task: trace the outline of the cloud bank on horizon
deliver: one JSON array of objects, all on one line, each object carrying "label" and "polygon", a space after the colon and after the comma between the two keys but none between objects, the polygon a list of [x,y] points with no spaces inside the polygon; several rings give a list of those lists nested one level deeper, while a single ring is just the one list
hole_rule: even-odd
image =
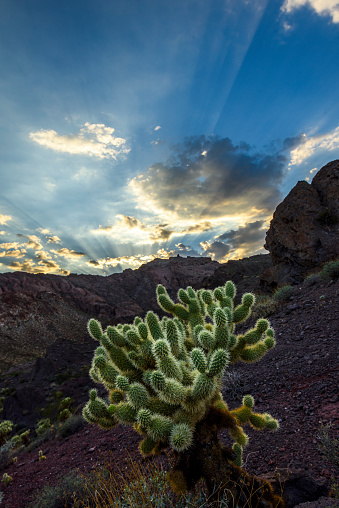
[{"label": "cloud bank on horizon", "polygon": [[[299,179],[310,181],[316,172],[329,161],[339,157],[339,86],[338,55],[339,4],[331,0],[300,0],[239,2],[216,0],[211,6],[200,0],[189,0],[190,8],[175,0],[176,11],[152,1],[143,11],[136,0],[131,0],[129,8],[114,0],[110,9],[103,0],[71,4],[66,19],[60,4],[51,7],[38,0],[40,8],[36,21],[25,5],[20,18],[10,5],[0,7],[0,39],[7,36],[8,48],[0,56],[1,67],[8,70],[8,79],[0,87],[0,117],[2,165],[0,185],[0,272],[20,271],[66,275],[72,272],[107,275],[128,268],[135,268],[154,259],[175,256],[207,256],[219,262],[264,253],[265,234],[275,208]],[[22,88],[20,65],[30,61]],[[22,40],[16,41],[13,35],[21,26]],[[132,27],[128,39],[124,26]]]}]

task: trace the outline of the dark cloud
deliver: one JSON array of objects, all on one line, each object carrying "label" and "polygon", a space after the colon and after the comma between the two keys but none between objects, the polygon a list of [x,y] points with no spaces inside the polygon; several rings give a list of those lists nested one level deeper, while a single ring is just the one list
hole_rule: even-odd
[{"label": "dark cloud", "polygon": [[304,134],[300,134],[300,135],[293,137],[286,138],[283,142],[283,150],[292,150],[298,146],[305,143],[307,140],[307,136]]},{"label": "dark cloud", "polygon": [[201,246],[204,251],[204,256],[209,256],[214,260],[218,261],[224,258],[231,250],[231,246],[220,241],[216,240],[211,243],[207,242],[201,242]]},{"label": "dark cloud", "polygon": [[94,260],[90,260],[89,259],[88,264],[90,264],[94,266],[100,266],[100,263],[98,261]]},{"label": "dark cloud", "polygon": [[217,237],[217,240],[223,240],[232,245],[232,248],[235,249],[246,246],[251,246],[260,242],[264,243],[265,234],[267,229],[264,225],[266,221],[260,220],[254,222],[246,224],[240,227],[236,230],[232,230],[228,231],[221,235]]},{"label": "dark cloud", "polygon": [[187,234],[198,233],[206,232],[212,229],[213,227],[212,223],[208,221],[203,221],[205,222],[194,224],[196,225],[190,226],[186,229],[180,232],[183,234]]},{"label": "dark cloud", "polygon": [[130,186],[142,201],[149,203],[149,207],[166,212],[175,212],[179,217],[193,218],[197,220],[212,217],[234,216],[256,211],[268,215],[274,210],[281,197],[277,187],[283,176],[287,160],[281,153],[270,154],[264,153],[251,153],[247,144],[234,145],[229,138],[221,138],[200,136],[187,139],[183,145],[175,147],[174,152],[170,160],[165,163],[158,163],[151,166],[146,173],[131,180]]}]

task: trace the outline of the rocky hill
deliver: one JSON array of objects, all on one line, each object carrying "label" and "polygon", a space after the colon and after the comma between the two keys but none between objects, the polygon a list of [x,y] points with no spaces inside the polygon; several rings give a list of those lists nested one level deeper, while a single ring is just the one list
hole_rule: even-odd
[{"label": "rocky hill", "polygon": [[314,177],[311,183],[304,181],[299,181],[275,211],[267,234],[265,247],[270,253],[273,266],[265,272],[261,278],[262,284],[272,288],[286,284],[297,283],[301,281],[306,274],[317,268],[327,261],[335,259],[339,256],[339,160],[334,160],[319,170]]}]

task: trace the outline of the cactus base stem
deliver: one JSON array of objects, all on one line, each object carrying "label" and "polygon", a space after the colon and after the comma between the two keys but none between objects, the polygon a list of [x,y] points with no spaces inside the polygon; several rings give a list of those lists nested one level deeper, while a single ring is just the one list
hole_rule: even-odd
[{"label": "cactus base stem", "polygon": [[268,481],[255,476],[248,473],[233,463],[237,456],[231,447],[222,445],[217,432],[226,425],[222,413],[212,408],[207,415],[197,424],[194,435],[193,444],[189,449],[182,452],[175,452],[175,463],[167,478],[174,492],[182,493],[186,490],[191,490],[202,477],[205,481],[210,502],[216,502],[225,494],[230,508],[254,506],[258,508],[283,508],[285,502],[274,493],[271,485]]}]

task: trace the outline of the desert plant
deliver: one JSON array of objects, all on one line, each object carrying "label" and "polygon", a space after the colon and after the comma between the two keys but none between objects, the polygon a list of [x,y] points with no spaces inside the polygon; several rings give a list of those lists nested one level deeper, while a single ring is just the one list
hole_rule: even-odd
[{"label": "desert plant", "polygon": [[321,278],[326,281],[338,279],[339,277],[339,260],[336,260],[325,263],[320,273]]},{"label": "desert plant", "polygon": [[46,456],[43,454],[42,450],[39,450],[39,461],[43,461],[46,460]]},{"label": "desert plant", "polygon": [[258,295],[256,299],[252,309],[252,317],[256,319],[262,317],[267,317],[274,313],[278,309],[278,305],[277,301],[273,298],[269,296],[265,295]]},{"label": "desert plant", "polygon": [[13,427],[13,422],[9,420],[3,420],[0,424],[0,445],[4,445],[7,440],[8,436],[11,432]]},{"label": "desert plant", "polygon": [[[104,466],[99,466],[88,476],[84,476],[85,494],[82,498],[74,497],[74,508],[108,508],[112,507],[121,508],[147,508],[151,507],[164,508],[207,508],[218,506],[218,508],[227,508],[226,495],[219,496],[217,505],[209,501],[205,486],[200,481],[192,492],[185,495],[178,495],[173,493],[166,479],[167,473],[167,467],[164,462],[158,463],[151,461],[138,462],[130,457],[123,469],[114,459],[114,464],[106,460]],[[167,457],[170,463],[171,458]]]},{"label": "desert plant", "polygon": [[317,437],[318,443],[318,447],[321,452],[325,458],[332,462],[336,469],[339,471],[339,440],[332,436],[333,423],[329,423],[325,425],[322,423],[318,431]]},{"label": "desert plant", "polygon": [[276,301],[280,302],[288,300],[293,295],[294,291],[294,287],[290,285],[286,285],[277,289],[274,294],[273,297]]},{"label": "desert plant", "polygon": [[314,285],[318,283],[322,280],[321,277],[320,273],[313,273],[304,278],[304,283],[307,287],[310,286]]},{"label": "desert plant", "polygon": [[[331,422],[325,425],[321,424],[316,437],[318,441],[318,448],[325,458],[331,462],[338,473],[339,471],[339,440],[333,437],[332,432],[333,428],[333,424]],[[333,475],[331,478],[331,486],[330,490],[332,497],[339,498],[339,485],[337,480]]]},{"label": "desert plant", "polygon": [[55,486],[46,485],[40,490],[36,491],[33,500],[28,506],[28,508],[72,508],[75,506],[73,501],[76,496],[82,497],[84,492],[83,478],[75,471],[71,471],[70,473],[60,478]]},{"label": "desert plant", "polygon": [[51,429],[51,422],[49,418],[45,418],[38,421],[36,429],[36,433],[38,437],[41,437]]},{"label": "desert plant", "polygon": [[64,438],[68,437],[76,432],[77,432],[87,423],[83,418],[81,415],[71,415],[70,417],[61,424],[59,426],[56,431],[57,436]]},{"label": "desert plant", "polygon": [[[243,334],[235,335],[235,327],[250,316],[255,297],[250,293],[244,294],[240,304],[234,308],[235,285],[229,280],[225,286],[210,290],[180,289],[178,293],[180,303],[174,303],[162,285],[157,286],[157,300],[160,307],[175,317],[161,319],[150,310],[143,321],[139,316],[135,318],[133,325],[108,326],[105,333],[97,320],[91,319],[88,324],[89,334],[101,343],[95,352],[90,373],[93,380],[104,385],[109,393],[109,403],[100,398],[95,389],[90,391],[90,399],[82,413],[86,420],[107,429],[119,423],[130,425],[144,437],[138,448],[144,456],[155,454],[170,446],[177,460],[167,477],[174,491],[181,493],[192,489],[201,477],[205,479],[208,495],[219,496],[214,485],[222,485],[228,499],[242,507],[249,501],[245,492],[254,492],[258,506],[276,506],[282,502],[273,492],[269,483],[250,474],[241,468],[243,448],[249,443],[242,426],[249,424],[256,429],[278,430],[278,421],[268,414],[261,414],[253,412],[254,400],[251,395],[244,396],[241,407],[230,411],[220,392],[224,371],[229,365],[238,361],[249,363],[256,362],[275,345],[274,333],[267,319],[258,319],[254,327]],[[218,437],[218,430],[227,429],[234,443],[233,448],[222,445]]]},{"label": "desert plant", "polygon": [[12,482],[13,478],[6,473],[3,474],[2,482],[3,482],[5,486],[7,486]]}]

